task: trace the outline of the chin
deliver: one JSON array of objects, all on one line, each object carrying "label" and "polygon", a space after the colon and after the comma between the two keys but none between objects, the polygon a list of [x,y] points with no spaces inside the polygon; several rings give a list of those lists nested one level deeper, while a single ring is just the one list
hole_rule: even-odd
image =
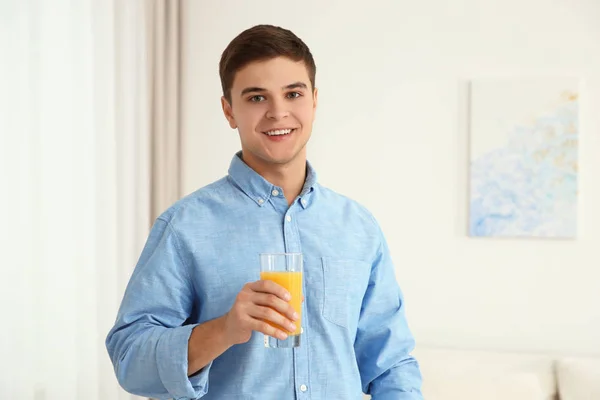
[{"label": "chin", "polygon": [[286,164],[290,162],[295,158],[291,157],[280,157],[272,156],[268,156],[264,158],[264,160],[271,164],[282,165]]},{"label": "chin", "polygon": [[280,165],[284,165],[289,163],[297,159],[300,156],[300,152],[295,154],[277,155],[273,155],[269,156],[266,158],[270,163]]}]

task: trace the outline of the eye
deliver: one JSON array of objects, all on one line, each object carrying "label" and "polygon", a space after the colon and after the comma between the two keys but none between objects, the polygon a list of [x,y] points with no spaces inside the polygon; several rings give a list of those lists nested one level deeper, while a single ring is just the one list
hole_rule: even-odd
[{"label": "eye", "polygon": [[303,95],[299,92],[291,92],[287,94],[287,97],[292,99],[295,98],[301,97]]},{"label": "eye", "polygon": [[261,95],[257,95],[250,97],[248,100],[251,102],[260,102],[265,100],[265,97]]}]

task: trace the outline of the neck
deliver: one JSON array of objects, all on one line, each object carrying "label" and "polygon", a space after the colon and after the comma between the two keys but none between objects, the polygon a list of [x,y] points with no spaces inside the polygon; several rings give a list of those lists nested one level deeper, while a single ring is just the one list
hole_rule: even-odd
[{"label": "neck", "polygon": [[300,193],[304,185],[306,177],[306,156],[303,151],[295,158],[289,162],[284,164],[277,164],[267,163],[248,154],[243,152],[242,157],[244,162],[266,180],[272,184],[281,188],[289,205],[295,200]]}]

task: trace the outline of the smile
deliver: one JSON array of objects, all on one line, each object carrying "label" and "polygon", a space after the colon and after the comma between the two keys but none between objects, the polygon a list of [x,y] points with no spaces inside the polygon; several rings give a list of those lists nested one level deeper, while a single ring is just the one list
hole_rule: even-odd
[{"label": "smile", "polygon": [[295,131],[295,128],[289,128],[287,129],[282,129],[272,130],[264,132],[263,133],[269,136],[278,136],[290,134],[291,132]]}]

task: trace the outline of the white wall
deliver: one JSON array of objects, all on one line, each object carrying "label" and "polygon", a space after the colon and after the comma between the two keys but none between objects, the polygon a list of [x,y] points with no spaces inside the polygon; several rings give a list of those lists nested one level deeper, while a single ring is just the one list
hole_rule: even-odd
[{"label": "white wall", "polygon": [[[410,323],[420,345],[534,351],[600,355],[600,67],[600,1],[594,0],[550,1],[546,0],[381,1],[299,1],[237,1],[190,2],[187,7],[184,58],[184,187],[187,193],[224,175],[234,152],[239,149],[237,133],[229,129],[220,110],[219,56],[227,44],[239,31],[258,23],[271,23],[290,28],[308,43],[316,59],[320,104],[308,156],[318,170],[321,182],[367,205],[381,222],[395,258],[398,279],[406,295]],[[467,213],[467,135],[464,131],[461,80],[496,75],[577,75],[584,79],[581,98],[580,203],[580,235],[576,241],[471,239],[466,237]]]}]

